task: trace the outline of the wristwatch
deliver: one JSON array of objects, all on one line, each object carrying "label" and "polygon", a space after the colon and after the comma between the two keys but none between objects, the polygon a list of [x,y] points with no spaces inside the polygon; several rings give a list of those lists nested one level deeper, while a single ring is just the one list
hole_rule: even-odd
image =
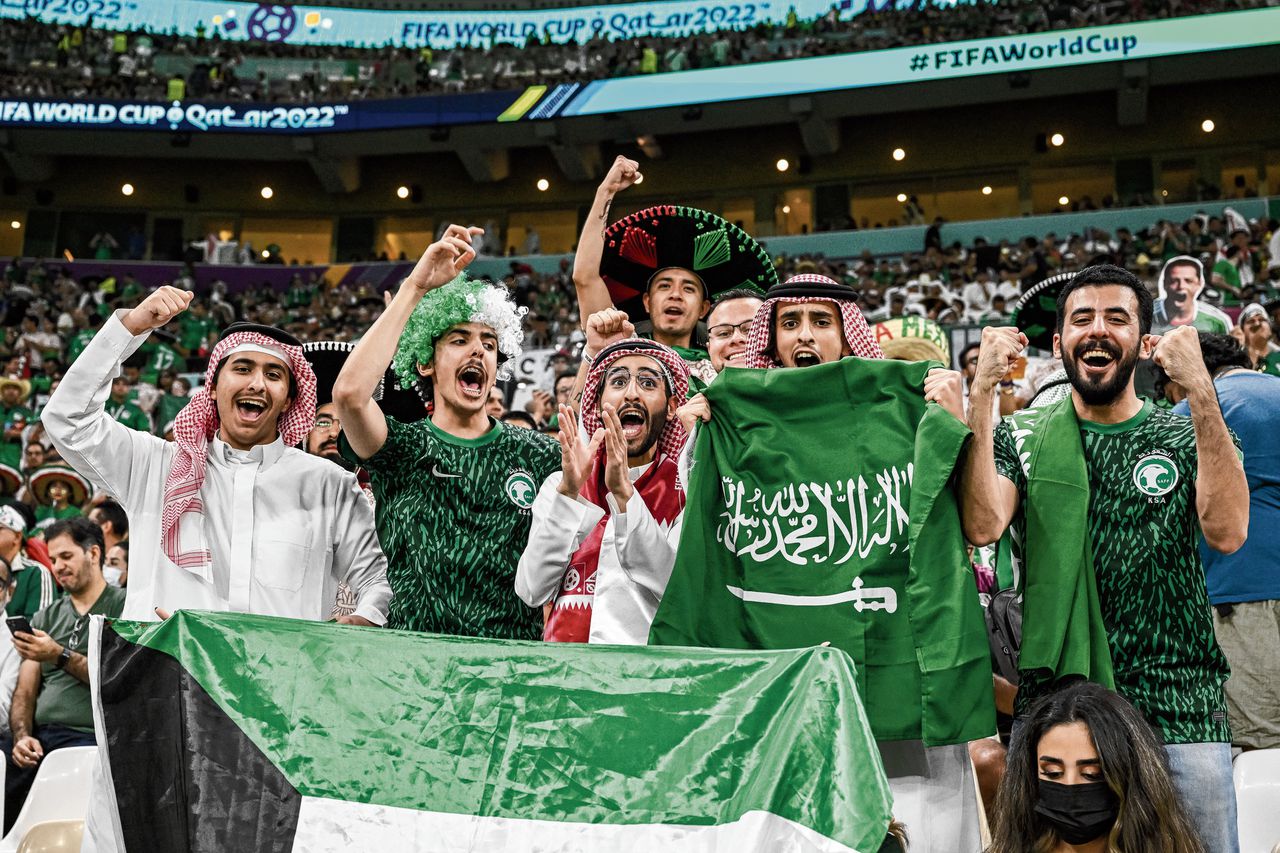
[{"label": "wristwatch", "polygon": [[72,657],[72,652],[68,647],[64,647],[55,661],[54,665],[56,669],[64,669]]}]

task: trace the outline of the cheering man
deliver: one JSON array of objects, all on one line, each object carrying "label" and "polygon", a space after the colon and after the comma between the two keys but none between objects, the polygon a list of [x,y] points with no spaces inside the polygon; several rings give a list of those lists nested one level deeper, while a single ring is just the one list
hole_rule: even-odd
[{"label": "cheering man", "polygon": [[[379,537],[390,558],[389,576],[394,593],[388,625],[402,629],[487,637],[536,639],[540,635],[538,614],[511,593],[517,562],[528,538],[532,508],[539,484],[555,470],[561,458],[556,440],[531,430],[507,427],[485,413],[489,392],[502,370],[520,357],[521,314],[503,288],[469,280],[460,274],[476,255],[471,241],[483,230],[452,225],[428,249],[377,320],[346,361],[332,392],[343,427],[342,455],[369,470],[377,507]],[[418,387],[430,417],[410,424],[385,415],[373,398],[387,366],[392,361],[404,387]]]},{"label": "cheering man", "polygon": [[650,626],[673,566],[685,496],[677,483],[677,456],[687,436],[673,414],[687,395],[688,371],[677,353],[656,342],[632,337],[634,330],[624,313],[610,309],[588,318],[586,347],[595,353],[586,382],[582,420],[583,433],[591,442],[579,442],[573,413],[566,405],[560,408],[561,471],[548,477],[534,502],[532,531],[516,573],[516,591],[529,606],[553,604],[543,633],[546,640],[645,645]]},{"label": "cheering man", "polygon": [[351,473],[297,449],[315,420],[315,378],[295,338],[274,327],[239,322],[227,328],[210,356],[204,384],[176,418],[174,443],[122,425],[103,408],[121,364],[156,330],[187,309],[193,294],[166,285],[148,296],[138,307],[112,315],[65,376],[42,415],[48,434],[65,459],[99,488],[119,499],[130,520],[130,575],[124,619],[149,620],[179,608],[242,612],[316,620],[327,618],[340,581],[355,591],[359,605],[343,622],[376,626],[385,622],[390,595],[385,560],[374,530],[372,510]]},{"label": "cheering man", "polygon": [[581,318],[616,306],[637,319],[647,315],[653,329],[644,335],[675,350],[686,362],[692,375],[706,383],[716,374],[696,333],[699,321],[707,314],[716,293],[746,285],[764,290],[778,281],[769,254],[741,229],[706,211],[673,205],[661,205],[645,209],[609,225],[608,218],[614,196],[642,179],[638,162],[619,156],[599,187],[578,243],[573,274]]},{"label": "cheering man", "polygon": [[[1082,270],[1059,294],[1053,347],[1071,379],[1071,396],[1049,406],[1018,413],[993,430],[991,394],[1027,341],[1016,328],[985,328],[968,416],[973,435],[962,477],[962,516],[966,537],[977,546],[995,542],[1012,523],[1016,582],[1024,591],[1021,681],[1014,710],[1019,716],[1063,679],[1082,677],[1119,690],[1162,732],[1176,787],[1208,851],[1238,850],[1227,709],[1222,688],[1229,669],[1215,639],[1198,542],[1201,531],[1209,548],[1231,554],[1246,540],[1250,489],[1203,360],[1195,327],[1183,326],[1160,337],[1150,335],[1153,298],[1139,279],[1121,268],[1103,264]],[[1180,418],[1136,396],[1132,373],[1139,358],[1152,358],[1187,394],[1191,419]]]}]

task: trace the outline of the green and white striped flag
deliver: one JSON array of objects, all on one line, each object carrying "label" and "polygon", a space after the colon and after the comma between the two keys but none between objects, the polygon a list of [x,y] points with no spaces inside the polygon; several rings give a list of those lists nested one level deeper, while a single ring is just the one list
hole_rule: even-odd
[{"label": "green and white striped flag", "polygon": [[878,851],[892,811],[889,791],[860,701],[851,659],[839,650],[741,651],[550,644],[440,636],[242,615],[182,611],[163,623],[97,622],[93,630],[94,702],[106,777],[101,806],[114,817],[115,847],[132,851],[589,851],[823,851]]}]

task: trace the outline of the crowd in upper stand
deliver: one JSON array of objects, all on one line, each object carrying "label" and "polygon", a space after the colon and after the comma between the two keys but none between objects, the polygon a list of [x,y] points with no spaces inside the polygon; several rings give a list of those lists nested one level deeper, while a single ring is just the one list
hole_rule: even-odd
[{"label": "crowd in upper stand", "polygon": [[315,45],[223,40],[216,31],[188,36],[159,33],[114,31],[107,24],[76,26],[46,24],[34,19],[0,19],[0,95],[11,97],[133,98],[167,100],[191,98],[212,101],[299,102],[401,97],[448,92],[483,91],[753,63],[1265,7],[1267,0],[1209,0],[1203,3],[1145,0],[1039,3],[1032,0],[1002,0],[998,3],[924,4],[917,8],[872,10],[846,17],[835,5],[818,19],[799,20],[793,8],[783,23],[685,34],[673,37],[593,38],[585,43],[466,46],[446,50],[384,46]]}]

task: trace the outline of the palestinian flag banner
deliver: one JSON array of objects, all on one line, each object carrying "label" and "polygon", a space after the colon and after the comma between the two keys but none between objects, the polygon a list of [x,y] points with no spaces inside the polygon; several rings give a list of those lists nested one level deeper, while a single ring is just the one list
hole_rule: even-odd
[{"label": "palestinian flag banner", "polygon": [[853,358],[800,369],[726,369],[704,393],[711,408],[711,422],[699,425],[687,489],[688,498],[674,567],[651,629],[650,644],[748,649],[808,647],[826,642],[849,653],[856,666],[859,693],[877,740],[921,740],[929,746],[963,743],[993,734],[995,725],[987,631],[950,482],[970,430],[951,413],[924,399],[923,380],[935,363]]},{"label": "palestinian flag banner", "polygon": [[630,851],[875,853],[885,839],[892,807],[887,782],[859,700],[851,660],[834,648],[754,652],[551,644],[442,636],[234,614],[179,612],[163,623],[95,622],[92,634],[93,694],[108,804],[118,848],[133,851],[416,851]]}]

